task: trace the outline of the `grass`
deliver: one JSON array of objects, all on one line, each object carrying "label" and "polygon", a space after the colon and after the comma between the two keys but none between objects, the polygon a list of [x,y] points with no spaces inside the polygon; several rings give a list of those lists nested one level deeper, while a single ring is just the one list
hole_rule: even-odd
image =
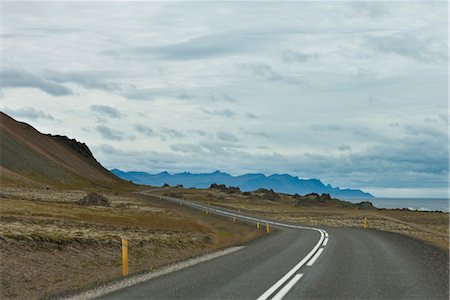
[{"label": "grass", "polygon": [[216,191],[196,189],[166,189],[159,192],[163,194],[167,193],[193,201],[201,202],[234,210],[239,210],[245,213],[267,218],[309,225],[321,225],[339,227],[348,227],[363,228],[363,218],[367,217],[369,228],[379,230],[392,232],[412,237],[433,245],[447,251],[449,250],[449,213],[424,212],[401,210],[362,210],[350,207],[332,207],[297,206],[290,196],[282,196],[278,201],[272,201],[251,196],[245,196],[241,194],[227,194]]},{"label": "grass", "polygon": [[95,207],[81,206],[75,203],[86,194],[81,190],[62,190],[55,188],[33,188],[3,187],[0,196],[0,256],[2,263],[0,267],[0,298],[23,299],[36,299],[110,280],[119,277],[121,273],[121,237],[129,240],[129,268],[131,273],[153,270],[169,263],[234,245],[241,244],[262,234],[246,224],[234,224],[226,219],[204,214],[200,212],[168,203],[152,197],[131,193],[126,190],[103,193],[111,201],[112,207]]}]

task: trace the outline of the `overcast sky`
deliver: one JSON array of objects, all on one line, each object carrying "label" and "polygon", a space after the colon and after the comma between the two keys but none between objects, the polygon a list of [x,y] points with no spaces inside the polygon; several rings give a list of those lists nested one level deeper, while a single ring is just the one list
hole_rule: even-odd
[{"label": "overcast sky", "polygon": [[249,172],[286,173],[303,178],[318,178],[335,186],[364,189],[378,196],[418,196],[447,197],[449,168],[448,131],[448,5],[446,1],[436,2],[268,2],[188,3],[166,2],[109,3],[67,2],[15,2],[2,3],[2,47],[1,110],[45,133],[62,134],[87,143],[96,157],[105,167],[148,172],[206,172],[219,170],[236,175]]}]

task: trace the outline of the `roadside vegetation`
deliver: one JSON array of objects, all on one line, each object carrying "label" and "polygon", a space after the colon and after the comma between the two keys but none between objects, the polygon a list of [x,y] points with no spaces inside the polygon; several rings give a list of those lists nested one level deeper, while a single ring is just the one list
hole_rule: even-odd
[{"label": "roadside vegetation", "polygon": [[37,299],[111,280],[121,277],[121,238],[127,238],[129,245],[129,270],[131,274],[153,270],[173,262],[245,242],[264,234],[252,227],[241,223],[234,224],[229,220],[171,204],[152,197],[137,194],[129,191],[99,192],[109,202],[109,206],[86,205],[79,201],[86,196],[86,192],[81,190],[65,190],[52,187],[39,188],[3,187],[0,196],[0,243],[1,275],[0,298],[17,299]]},{"label": "roadside vegetation", "polygon": [[313,194],[304,196],[281,194],[262,189],[254,192],[242,192],[219,186],[209,189],[187,189],[167,188],[159,193],[171,196],[183,198],[188,200],[201,202],[234,210],[239,210],[244,213],[271,219],[309,225],[321,225],[339,227],[349,227],[362,228],[364,218],[368,219],[368,230],[373,229],[397,233],[418,239],[447,251],[449,250],[449,213],[439,212],[426,212],[418,211],[377,209],[368,202],[363,202],[356,204],[331,198],[327,195],[321,195]]}]

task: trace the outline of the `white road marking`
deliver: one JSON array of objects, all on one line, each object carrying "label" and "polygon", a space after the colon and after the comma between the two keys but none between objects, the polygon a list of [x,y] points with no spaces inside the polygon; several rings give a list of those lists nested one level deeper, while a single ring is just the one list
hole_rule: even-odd
[{"label": "white road marking", "polygon": [[296,274],[278,293],[271,299],[274,300],[281,300],[292,288],[301,278],[304,275],[302,274]]},{"label": "white road marking", "polygon": [[323,246],[326,246],[328,242],[329,238],[327,237],[326,237],[323,243]]},{"label": "white road marking", "polygon": [[[201,209],[206,209],[219,215],[236,217],[243,220],[247,220],[275,225],[283,227],[311,230],[320,232],[320,238],[318,242],[308,254],[295,266],[279,280],[258,298],[257,300],[265,300],[268,298],[278,289],[309,260],[307,266],[311,266],[323,252],[324,248],[319,248],[324,241],[325,237],[328,238],[328,233],[324,230],[319,228],[296,225],[286,224],[262,219],[251,217],[228,211],[207,206],[193,202],[170,197],[162,197],[165,199],[171,201],[179,201],[190,207]],[[275,298],[282,290],[287,289],[286,293],[294,286],[297,281],[301,278],[302,274],[297,274],[292,280],[275,295]],[[294,281],[297,275],[301,275],[298,279]],[[288,289],[285,287],[291,284],[292,281],[292,285]],[[279,298],[276,299],[281,299],[284,295]]]},{"label": "white road marking", "polygon": [[320,248],[315,254],[311,260],[307,263],[307,266],[312,266],[318,258],[322,253],[324,249],[325,248]]},{"label": "white road marking", "polygon": [[320,233],[321,235],[319,241],[309,253],[295,266],[278,281],[272,286],[264,293],[256,300],[266,300],[271,295],[290,278],[296,272],[310,259],[321,245],[323,241],[324,237],[324,233],[321,230],[317,229]]}]

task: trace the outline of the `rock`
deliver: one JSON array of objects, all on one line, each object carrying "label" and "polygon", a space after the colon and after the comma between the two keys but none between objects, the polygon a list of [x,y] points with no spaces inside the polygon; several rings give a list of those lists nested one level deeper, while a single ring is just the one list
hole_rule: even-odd
[{"label": "rock", "polygon": [[83,198],[78,201],[77,204],[81,205],[90,206],[99,206],[110,207],[110,201],[105,197],[104,196],[94,192],[90,192],[92,193],[89,193]]},{"label": "rock", "polygon": [[272,189],[268,190],[263,188],[259,188],[261,189],[256,190],[255,193],[260,194],[262,194],[261,198],[267,199],[273,201],[278,200],[280,197],[281,196]]},{"label": "rock", "polygon": [[354,205],[359,209],[365,209],[363,210],[370,209],[376,209],[376,207],[374,207],[372,203],[368,201],[364,201],[356,204]]},{"label": "rock", "polygon": [[61,143],[66,145],[83,156],[87,158],[92,159],[96,161],[92,153],[88,147],[85,143],[78,142],[77,140],[68,138],[67,136],[55,135],[47,134],[47,135]]},{"label": "rock", "polygon": [[235,193],[239,193],[241,192],[239,188],[240,187],[231,187],[233,186],[227,187],[223,184],[217,185],[219,184],[213,183],[212,185],[211,183],[210,189],[216,189],[222,192],[229,194]]},{"label": "rock", "polygon": [[318,201],[320,202],[324,202],[332,200],[331,199],[331,198],[329,194],[325,194],[326,193],[322,194],[322,195],[318,197]]}]

